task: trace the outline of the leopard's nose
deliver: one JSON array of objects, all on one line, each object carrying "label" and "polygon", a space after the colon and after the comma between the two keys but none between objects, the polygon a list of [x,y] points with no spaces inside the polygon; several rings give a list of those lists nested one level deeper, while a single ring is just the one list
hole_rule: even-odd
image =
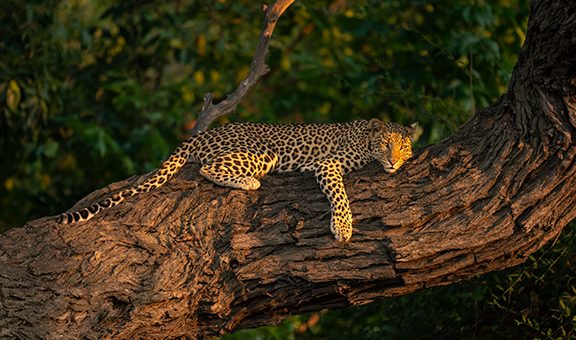
[{"label": "leopard's nose", "polygon": [[384,167],[384,170],[388,173],[394,173],[397,169],[398,168],[390,167]]},{"label": "leopard's nose", "polygon": [[384,170],[388,173],[392,173],[396,171],[398,169],[394,167],[394,165],[389,161],[387,161],[382,163]]}]

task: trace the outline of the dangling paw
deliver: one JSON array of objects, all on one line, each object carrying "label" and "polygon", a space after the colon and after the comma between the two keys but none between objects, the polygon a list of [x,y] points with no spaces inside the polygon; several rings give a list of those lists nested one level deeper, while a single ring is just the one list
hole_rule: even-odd
[{"label": "dangling paw", "polygon": [[330,229],[336,239],[341,242],[345,242],[349,241],[352,235],[352,215],[350,211],[346,212],[332,212],[331,224]]}]

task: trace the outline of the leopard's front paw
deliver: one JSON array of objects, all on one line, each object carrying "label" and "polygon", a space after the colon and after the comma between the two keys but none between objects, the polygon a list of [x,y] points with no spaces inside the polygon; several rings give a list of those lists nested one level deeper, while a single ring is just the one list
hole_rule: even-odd
[{"label": "leopard's front paw", "polygon": [[352,235],[352,215],[350,211],[341,213],[333,212],[331,220],[331,224],[330,229],[334,236],[338,241],[345,242],[349,241]]}]

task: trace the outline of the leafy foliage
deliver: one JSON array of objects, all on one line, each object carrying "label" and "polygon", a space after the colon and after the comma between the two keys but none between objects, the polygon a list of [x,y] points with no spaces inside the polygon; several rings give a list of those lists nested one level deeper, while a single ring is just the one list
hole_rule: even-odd
[{"label": "leafy foliage", "polygon": [[[4,155],[1,166],[0,199],[2,210],[0,225],[19,225],[32,218],[61,212],[85,193],[130,175],[151,170],[170,152],[193,122],[204,94],[211,91],[219,99],[231,91],[247,73],[261,25],[261,9],[250,1],[151,1],[137,2],[68,0],[26,3],[16,0],[8,0],[1,15],[2,35],[0,46],[7,57],[0,60],[1,137],[0,142]],[[330,3],[303,1],[296,3],[282,19],[275,35],[269,63],[272,71],[239,107],[237,114],[223,119],[286,122],[342,121],[376,116],[402,122],[419,121],[424,128],[423,144],[437,142],[466,120],[477,106],[486,106],[503,92],[523,36],[521,28],[526,15],[516,14],[523,4],[504,0],[497,6],[475,1],[460,1],[449,7],[426,2],[368,1],[335,1]],[[457,23],[445,18],[462,17]]]},{"label": "leafy foliage", "polygon": [[[0,231],[37,217],[61,213],[86,193],[128,176],[152,170],[166,157],[193,124],[205,93],[212,92],[221,99],[246,76],[261,25],[261,9],[249,0],[183,0],[177,1],[59,0],[33,1],[5,0],[0,15],[0,148]],[[328,2],[304,0],[296,2],[281,19],[272,40],[269,62],[271,71],[242,103],[235,115],[221,119],[269,122],[305,122],[344,121],[375,116],[406,123],[418,120],[424,131],[419,144],[436,143],[457,129],[476,109],[494,102],[504,91],[524,37],[528,6],[527,0],[457,0],[449,3],[420,1],[335,0]],[[359,308],[294,317],[277,327],[240,332],[230,338],[300,338],[350,336],[365,338],[460,337],[574,337],[574,283],[569,276],[576,248],[573,228],[550,250],[542,252],[527,264],[513,271],[491,274],[463,284],[433,289]]]}]

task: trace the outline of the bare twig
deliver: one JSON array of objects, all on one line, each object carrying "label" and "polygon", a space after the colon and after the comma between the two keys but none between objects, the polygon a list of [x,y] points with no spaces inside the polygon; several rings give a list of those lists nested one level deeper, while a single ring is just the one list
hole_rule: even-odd
[{"label": "bare twig", "polygon": [[264,27],[260,35],[259,41],[252,61],[250,70],[248,75],[232,93],[224,100],[216,104],[212,103],[213,97],[213,93],[207,93],[204,97],[204,102],[196,124],[192,130],[193,135],[206,130],[214,120],[235,110],[238,104],[248,92],[257,82],[261,77],[269,71],[268,67],[265,63],[265,59],[268,52],[269,41],[278,20],[283,13],[295,0],[278,0],[273,5],[269,6],[264,5],[265,16]]}]

